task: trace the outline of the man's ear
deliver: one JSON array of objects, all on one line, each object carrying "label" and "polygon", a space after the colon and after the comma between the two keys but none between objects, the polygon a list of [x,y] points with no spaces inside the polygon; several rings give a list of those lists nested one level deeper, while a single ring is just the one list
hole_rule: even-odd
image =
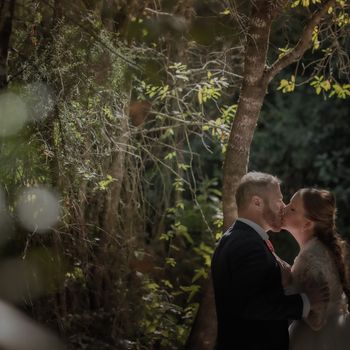
[{"label": "man's ear", "polygon": [[254,195],[251,200],[252,205],[255,207],[260,207],[258,208],[262,207],[263,203],[262,197],[261,199],[259,196]]}]

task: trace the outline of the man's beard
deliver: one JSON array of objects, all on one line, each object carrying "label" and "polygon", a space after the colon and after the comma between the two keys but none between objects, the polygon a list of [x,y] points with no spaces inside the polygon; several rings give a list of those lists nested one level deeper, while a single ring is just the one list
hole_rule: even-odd
[{"label": "man's beard", "polygon": [[281,229],[282,222],[280,213],[275,213],[271,208],[269,204],[265,202],[265,203],[262,215],[266,223],[270,226],[271,230],[275,232],[279,232]]}]

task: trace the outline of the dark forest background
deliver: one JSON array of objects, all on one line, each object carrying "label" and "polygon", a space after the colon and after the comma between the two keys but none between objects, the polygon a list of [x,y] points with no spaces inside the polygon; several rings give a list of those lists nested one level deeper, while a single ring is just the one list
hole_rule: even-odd
[{"label": "dark forest background", "polygon": [[[184,349],[199,306],[215,243],[221,236],[223,223],[222,202],[223,164],[230,128],[235,116],[243,70],[243,57],[250,2],[215,1],[116,1],[5,0],[0,2],[1,35],[0,152],[1,216],[0,263],[1,297],[58,334],[71,349]],[[286,203],[297,189],[306,186],[324,187],[335,192],[338,205],[338,230],[345,238],[350,239],[350,144],[349,103],[350,87],[347,72],[330,57],[328,66],[308,65],[319,60],[321,49],[335,52],[340,47],[326,40],[318,51],[317,34],[313,38],[314,47],[306,55],[303,67],[294,78],[299,62],[285,69],[269,87],[251,147],[248,169],[272,173],[281,178]],[[300,6],[276,22],[271,33],[271,43],[275,50],[270,59],[288,50],[287,34],[292,40],[299,27],[298,21],[309,8]],[[287,232],[270,235],[280,256],[291,263],[298,252],[297,244]],[[339,3],[345,17],[339,25],[349,28],[348,8]],[[349,48],[347,38],[339,38],[345,53]]]}]

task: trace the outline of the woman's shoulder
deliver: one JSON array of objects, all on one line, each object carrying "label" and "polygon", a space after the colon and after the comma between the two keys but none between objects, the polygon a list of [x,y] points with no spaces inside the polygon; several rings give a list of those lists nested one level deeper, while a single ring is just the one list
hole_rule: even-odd
[{"label": "woman's shoulder", "polygon": [[317,263],[317,265],[321,265],[329,261],[329,253],[327,248],[320,240],[315,237],[314,237],[303,246],[300,251],[296,259],[297,260],[302,261],[307,263],[311,263],[312,262],[313,264]]},{"label": "woman's shoulder", "polygon": [[300,253],[303,254],[313,255],[314,254],[318,255],[319,254],[326,254],[328,251],[327,247],[316,237],[314,237],[308,241],[301,250]]}]

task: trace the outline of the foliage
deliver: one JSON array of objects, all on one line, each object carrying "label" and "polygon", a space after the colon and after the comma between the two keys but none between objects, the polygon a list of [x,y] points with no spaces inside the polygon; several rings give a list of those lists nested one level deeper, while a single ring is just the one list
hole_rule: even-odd
[{"label": "foliage", "polygon": [[[24,257],[43,264],[48,287],[37,294],[32,293],[25,306],[35,318],[56,328],[74,349],[182,349],[185,343],[198,307],[204,281],[207,277],[215,241],[220,238],[223,224],[221,207],[222,165],[231,125],[237,112],[237,93],[242,77],[242,44],[237,35],[245,24],[232,23],[234,12],[230,2],[205,2],[196,4],[197,16],[176,4],[164,3],[161,11],[144,2],[124,2],[113,15],[112,30],[108,17],[112,12],[99,10],[108,2],[88,2],[62,5],[62,9],[55,9],[56,2],[34,4],[24,1],[13,30],[12,49],[9,61],[10,90],[24,96],[27,90],[37,91],[33,82],[38,82],[52,91],[53,107],[44,119],[32,117],[17,136],[1,138],[1,164],[0,177],[6,192],[8,209],[17,233],[2,246],[3,257]],[[345,147],[347,130],[345,114],[347,100],[341,102],[331,99],[315,103],[315,94],[298,87],[303,83],[297,70],[282,80],[279,89],[290,94],[271,94],[254,142],[251,167],[280,174],[290,192],[302,184],[317,183],[336,188],[341,212],[348,206],[348,152]],[[20,188],[48,184],[60,192],[61,222],[45,235],[39,236],[20,227],[16,219],[16,198]],[[317,95],[342,99],[349,95],[349,86],[344,75],[337,77],[321,65],[305,78]],[[315,60],[321,54],[330,60],[333,73],[341,70],[333,60],[337,53],[323,38],[323,27],[313,29],[313,50],[309,59]],[[336,8],[333,13],[339,30],[343,30],[349,21],[346,11]],[[295,9],[317,5],[318,1],[294,2]],[[281,43],[276,50],[281,57],[289,52],[288,44]],[[333,114],[332,106],[338,106],[341,113]]]},{"label": "foliage", "polygon": [[[306,53],[298,62],[294,67],[294,71],[289,80],[285,78],[281,80],[278,89],[285,93],[294,91],[296,87],[304,85],[310,85],[315,88],[317,94],[323,93],[324,96],[332,97],[333,96],[344,99],[349,95],[348,79],[349,65],[348,57],[346,52],[348,45],[348,30],[349,6],[343,1],[336,1],[336,5],[332,7],[328,10],[328,17],[322,25],[317,25],[312,28],[311,43],[312,41],[312,50]],[[288,20],[293,21],[293,15],[297,21],[296,13],[301,16],[307,13],[301,8],[309,8],[310,13],[315,13],[315,9],[319,9],[320,4],[325,3],[320,0],[298,0],[292,2],[291,6],[293,10],[288,12],[289,16]],[[286,46],[278,48],[278,57],[281,58],[286,55],[291,53],[290,42]],[[291,25],[288,29],[291,39],[294,40],[296,21],[295,25]],[[339,44],[336,48],[331,42],[336,40]],[[278,45],[285,45],[285,40],[281,40]]]},{"label": "foliage", "polygon": [[[89,349],[119,347],[141,349],[156,347],[177,349],[185,343],[197,308],[203,281],[207,276],[214,242],[219,231],[221,213],[219,183],[215,178],[208,178],[209,169],[202,159],[219,164],[215,175],[220,175],[219,161],[228,133],[228,126],[234,117],[235,105],[230,105],[230,93],[236,89],[237,77],[224,70],[221,61],[212,55],[205,67],[197,58],[201,49],[194,46],[186,64],[178,60],[166,63],[159,49],[151,49],[144,55],[142,45],[131,50],[103,27],[91,14],[73,21],[68,11],[52,28],[47,27],[44,14],[36,16],[36,31],[32,30],[30,21],[14,27],[12,46],[17,49],[9,62],[11,77],[9,88],[13,89],[39,82],[53,93],[54,105],[46,118],[29,121],[21,137],[2,139],[2,160],[4,164],[1,175],[11,204],[18,189],[30,185],[50,185],[59,191],[62,214],[61,222],[42,238],[21,229],[22,239],[15,238],[4,248],[17,257],[25,246],[29,254],[42,245],[62,263],[57,270],[47,267],[57,278],[53,287],[42,291],[39,299],[33,294],[31,304],[26,306],[36,318],[59,330],[71,347]],[[152,115],[146,116],[141,125],[134,124],[132,109],[140,102],[152,104]],[[155,79],[146,68],[149,63],[164,72]],[[111,194],[118,204],[116,213],[107,214]],[[16,53],[28,53],[28,58]],[[41,11],[52,11],[42,6]],[[36,9],[28,7],[29,14]],[[136,55],[142,64],[136,64]],[[30,42],[25,40],[30,32]],[[129,106],[130,115],[125,114]],[[21,63],[19,72],[17,60]]]},{"label": "foliage", "polygon": [[[346,211],[350,204],[349,180],[350,152],[347,146],[347,141],[349,130],[347,119],[348,115],[349,100],[345,101],[324,100],[320,98],[315,98],[312,91],[305,87],[297,90],[288,97],[281,94],[274,94],[269,96],[262,114],[260,123],[253,141],[250,168],[268,172],[278,175],[283,181],[283,185],[286,203],[290,199],[291,195],[299,188],[307,186],[314,186],[327,188],[335,192],[338,204],[338,223],[340,232],[346,237],[350,236],[350,223],[347,218]],[[278,248],[282,250],[284,256],[291,262],[297,251],[296,245],[290,238],[279,236],[275,239],[279,242]]]}]

